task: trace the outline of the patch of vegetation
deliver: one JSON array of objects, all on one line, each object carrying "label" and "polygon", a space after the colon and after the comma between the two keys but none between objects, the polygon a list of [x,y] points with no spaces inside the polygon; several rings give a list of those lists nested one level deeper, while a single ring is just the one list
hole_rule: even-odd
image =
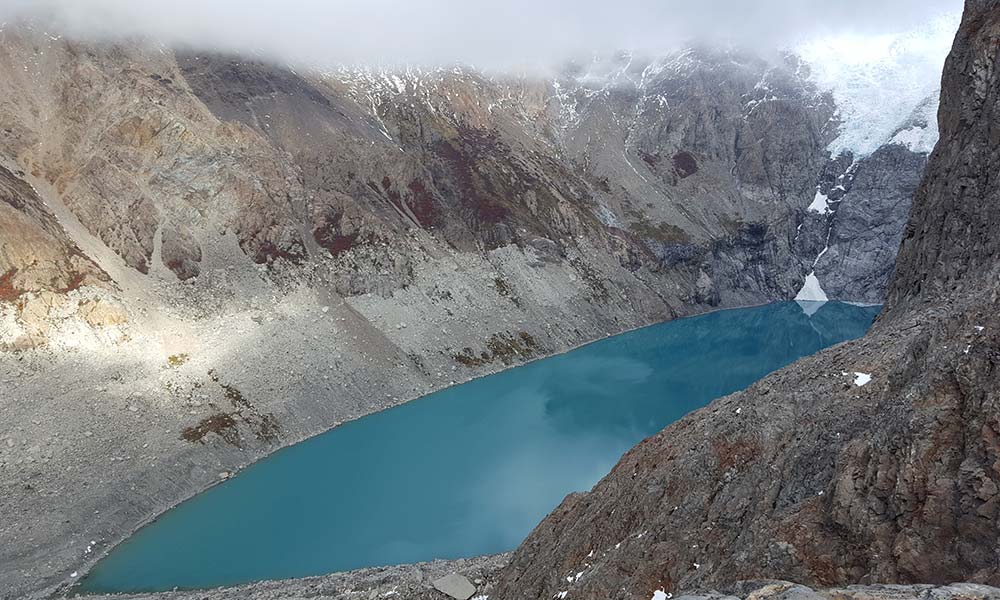
[{"label": "patch of vegetation", "polygon": [[699,167],[696,159],[691,153],[684,151],[675,154],[672,158],[672,163],[676,172],[681,179],[691,176],[699,171]]},{"label": "patch of vegetation", "polygon": [[224,413],[217,413],[202,420],[196,425],[183,430],[181,438],[192,443],[204,443],[204,439],[210,432],[218,435],[229,444],[238,447],[242,447],[238,430],[237,423],[232,414]]},{"label": "patch of vegetation", "polygon": [[464,348],[461,353],[453,355],[453,359],[457,362],[468,367],[477,367],[487,365],[499,360],[506,365],[512,363],[516,357],[524,361],[531,359],[539,353],[540,346],[533,336],[527,332],[522,331],[515,334],[507,332],[492,335],[486,342],[486,349],[478,354],[470,347]]},{"label": "patch of vegetation", "polygon": [[421,356],[415,353],[408,353],[407,356],[417,369],[420,373],[426,376],[430,376],[430,372]]},{"label": "patch of vegetation", "polygon": [[343,213],[335,212],[324,217],[313,233],[314,240],[329,252],[332,257],[337,257],[353,248],[360,243],[358,231],[346,233],[342,230]]},{"label": "patch of vegetation", "polygon": [[172,355],[168,357],[167,361],[169,367],[173,368],[177,368],[187,363],[190,358],[189,354],[185,353],[180,354]]},{"label": "patch of vegetation", "polygon": [[637,222],[630,225],[630,230],[638,236],[644,239],[656,241],[666,245],[685,244],[691,242],[691,237],[686,231],[675,225],[666,222],[654,224],[645,218]]},{"label": "patch of vegetation", "polygon": [[249,401],[245,399],[241,391],[235,387],[221,382],[217,372],[212,370],[208,372],[213,382],[217,383],[223,391],[225,398],[230,401],[234,408],[239,410],[244,409],[254,409]]},{"label": "patch of vegetation", "polygon": [[741,219],[735,219],[723,217],[720,222],[730,238],[725,242],[732,246],[760,246],[766,242],[769,230],[767,222],[746,222]]},{"label": "patch of vegetation", "polygon": [[520,299],[511,285],[504,279],[500,277],[496,277],[494,280],[494,286],[498,294],[498,295],[511,301],[516,307],[521,308],[522,304]]},{"label": "patch of vegetation", "polygon": [[188,441],[204,443],[204,438],[210,433],[217,433],[225,442],[238,447],[242,447],[238,426],[240,421],[249,427],[260,442],[274,442],[280,437],[280,423],[273,413],[262,414],[236,387],[222,382],[217,372],[211,369],[208,376],[222,388],[224,397],[230,402],[235,410],[231,412],[219,412],[202,420],[196,425],[183,430],[181,438]]},{"label": "patch of vegetation", "polygon": [[654,154],[649,153],[639,149],[638,153],[641,159],[646,163],[652,168],[654,168],[661,162],[662,158],[658,152]]},{"label": "patch of vegetation", "polygon": [[267,442],[273,442],[278,439],[280,432],[280,425],[276,417],[272,412],[267,414],[258,416],[256,421],[251,422],[256,435],[259,440]]}]

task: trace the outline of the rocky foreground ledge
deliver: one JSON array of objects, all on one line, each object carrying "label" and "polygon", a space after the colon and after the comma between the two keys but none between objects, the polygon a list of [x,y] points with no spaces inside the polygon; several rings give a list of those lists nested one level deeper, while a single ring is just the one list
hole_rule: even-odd
[{"label": "rocky foreground ledge", "polygon": [[[368,569],[307,579],[257,583],[227,589],[100,597],[121,600],[286,600],[299,599],[332,600],[347,600],[388,598],[394,600],[446,600],[451,597],[435,589],[432,582],[450,573],[459,573],[475,585],[473,600],[504,600],[493,593],[495,578],[509,560],[509,554],[464,560],[435,562],[395,567]],[[1000,589],[983,585],[963,583],[947,585],[872,585],[822,589],[815,589],[786,581],[761,580],[737,582],[723,589],[697,591],[676,595],[661,591],[654,592],[651,600],[1000,600]],[[86,596],[80,600],[93,600],[99,596]]]},{"label": "rocky foreground ledge", "polygon": [[662,596],[674,600],[728,600],[732,599],[753,600],[899,600],[918,599],[922,600],[981,599],[997,598],[1000,589],[976,584],[955,584],[944,586],[916,585],[886,585],[854,586],[816,590],[802,585],[781,581],[747,581],[736,583],[731,589],[724,592],[715,591],[694,593],[681,596]]}]

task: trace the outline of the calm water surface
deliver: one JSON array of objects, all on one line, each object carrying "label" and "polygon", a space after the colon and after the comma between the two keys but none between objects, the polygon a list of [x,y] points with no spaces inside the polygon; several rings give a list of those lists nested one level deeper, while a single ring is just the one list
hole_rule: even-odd
[{"label": "calm water surface", "polygon": [[391,410],[375,414],[279,452],[169,512],[114,550],[81,584],[86,592],[160,591],[175,588],[205,588],[257,580],[307,576],[371,566],[475,556],[511,550],[570,492],[590,489],[635,443],[718,397],[740,390],[772,371],[833,344],[865,334],[879,308],[827,303],[810,318],[795,302],[727,311],[650,327],[433,394]]}]

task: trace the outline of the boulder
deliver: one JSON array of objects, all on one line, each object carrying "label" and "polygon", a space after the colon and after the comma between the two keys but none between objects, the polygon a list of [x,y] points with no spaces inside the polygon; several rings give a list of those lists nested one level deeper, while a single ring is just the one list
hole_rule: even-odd
[{"label": "boulder", "polygon": [[439,591],[452,598],[459,600],[468,600],[475,594],[476,590],[475,586],[466,578],[456,573],[451,574],[434,581],[433,586]]}]

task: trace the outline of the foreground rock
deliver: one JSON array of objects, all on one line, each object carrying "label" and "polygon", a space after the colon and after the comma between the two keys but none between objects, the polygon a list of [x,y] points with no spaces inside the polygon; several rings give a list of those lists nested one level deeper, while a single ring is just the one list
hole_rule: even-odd
[{"label": "foreground rock", "polygon": [[942,600],[993,600],[1000,591],[993,587],[971,584],[956,584],[938,587],[926,585],[903,586],[898,585],[851,586],[842,588],[814,589],[798,584],[780,581],[747,581],[737,583],[725,588],[725,592],[711,591],[674,596],[674,600],[732,600],[736,599],[755,600]]},{"label": "foreground rock", "polygon": [[[148,595],[124,595],[103,597],[128,600],[298,600],[307,598],[319,600],[349,600],[383,598],[399,600],[447,600],[450,596],[436,589],[428,579],[450,568],[457,568],[477,581],[475,599],[501,598],[494,593],[495,576],[506,557],[495,557],[467,561],[430,563],[409,566],[367,570],[294,581],[267,582],[234,588],[193,592],[177,592]],[[1000,589],[977,584],[925,585],[876,585],[821,589],[814,589],[798,584],[782,581],[759,580],[735,582],[722,588],[671,595],[659,589],[652,594],[651,600],[962,600],[1000,600]],[[82,600],[93,600],[97,596],[83,596]]]},{"label": "foreground rock", "polygon": [[432,582],[433,587],[440,592],[456,600],[469,600],[477,591],[475,586],[466,578],[456,573],[451,573],[443,577]]},{"label": "foreground rock", "polygon": [[[776,578],[823,586],[873,582],[926,583],[965,581],[1000,585],[1000,353],[1000,192],[993,180],[1000,164],[994,129],[1000,120],[1000,1],[970,0],[944,76],[940,118],[942,138],[916,196],[885,311],[870,336],[805,359],[740,393],[718,401],[640,444],[590,493],[571,496],[530,535],[502,574],[495,597],[510,600],[546,598],[650,599],[686,590],[722,588],[736,579]],[[787,597],[812,596],[806,589],[790,588]]]}]

